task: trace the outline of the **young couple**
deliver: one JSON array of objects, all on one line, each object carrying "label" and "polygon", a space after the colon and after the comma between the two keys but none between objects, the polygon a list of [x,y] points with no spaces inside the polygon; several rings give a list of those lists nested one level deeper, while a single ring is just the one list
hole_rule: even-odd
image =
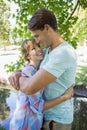
[{"label": "young couple", "polygon": [[[18,95],[17,106],[10,123],[10,129],[13,130],[18,130],[16,129],[24,130],[22,129],[29,130],[41,130],[41,125],[43,130],[71,130],[71,126],[73,119],[73,99],[71,98],[73,93],[73,87],[69,88],[75,83],[76,67],[77,63],[76,62],[77,60],[75,50],[65,41],[64,40],[59,33],[57,27],[57,22],[54,14],[50,11],[46,9],[38,9],[32,17],[29,22],[28,27],[31,32],[34,35],[35,39],[29,39],[25,41],[22,45],[22,53],[24,57],[28,62],[21,71],[17,71],[12,74],[9,78],[10,83],[15,89],[20,90]],[[40,47],[39,47],[41,43],[42,43],[45,48],[44,53]],[[43,125],[42,125],[42,121],[43,121]]]}]

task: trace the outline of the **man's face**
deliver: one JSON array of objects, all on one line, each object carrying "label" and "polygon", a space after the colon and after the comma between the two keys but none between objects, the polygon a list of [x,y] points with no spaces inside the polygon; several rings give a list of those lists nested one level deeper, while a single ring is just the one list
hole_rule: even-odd
[{"label": "man's face", "polygon": [[48,47],[49,47],[51,43],[50,40],[49,34],[47,29],[45,27],[44,30],[39,30],[31,31],[31,32],[34,36],[35,39],[38,44],[43,44],[43,46],[47,48]]}]

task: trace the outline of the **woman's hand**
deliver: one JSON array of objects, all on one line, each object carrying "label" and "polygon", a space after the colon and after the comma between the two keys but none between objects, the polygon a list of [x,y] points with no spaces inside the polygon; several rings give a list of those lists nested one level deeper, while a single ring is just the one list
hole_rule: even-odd
[{"label": "woman's hand", "polygon": [[74,85],[71,86],[71,87],[67,89],[63,95],[67,98],[65,99],[71,99],[69,98],[73,97],[74,93],[74,87],[73,89]]},{"label": "woman's hand", "polygon": [[14,89],[18,90],[20,89],[19,80],[20,76],[21,78],[21,71],[19,70],[14,72],[9,76],[9,78],[8,79],[13,88],[16,88]]}]

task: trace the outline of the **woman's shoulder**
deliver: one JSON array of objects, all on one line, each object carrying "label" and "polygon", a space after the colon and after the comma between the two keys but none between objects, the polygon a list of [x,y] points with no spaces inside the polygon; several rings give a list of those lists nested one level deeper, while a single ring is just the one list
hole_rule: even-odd
[{"label": "woman's shoulder", "polygon": [[22,73],[26,75],[27,76],[31,77],[32,75],[36,73],[37,70],[36,69],[33,65],[27,64],[23,67],[22,72]]}]

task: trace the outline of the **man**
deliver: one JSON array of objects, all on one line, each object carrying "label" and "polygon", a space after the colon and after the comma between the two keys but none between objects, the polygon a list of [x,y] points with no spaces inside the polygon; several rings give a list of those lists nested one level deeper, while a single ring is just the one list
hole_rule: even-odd
[{"label": "man", "polygon": [[[22,91],[27,94],[33,94],[37,92],[39,90],[43,88],[44,88],[44,94],[43,96],[45,100],[50,100],[61,96],[74,82],[75,84],[76,66],[76,56],[75,51],[61,36],[58,31],[57,27],[57,23],[55,15],[50,11],[46,9],[39,9],[39,10],[35,12],[35,13],[31,18],[29,22],[28,27],[31,32],[34,36],[38,44],[42,43],[45,48],[46,48],[45,53],[45,55],[43,60],[41,63],[40,68],[34,76],[30,78],[24,77],[21,78],[19,73],[18,76],[16,73],[16,77],[15,79],[15,74],[11,75],[11,76],[9,79],[10,82],[13,87]],[[44,117],[43,130],[71,130],[71,124],[73,120],[73,100],[71,99],[68,100],[44,112]]]}]

